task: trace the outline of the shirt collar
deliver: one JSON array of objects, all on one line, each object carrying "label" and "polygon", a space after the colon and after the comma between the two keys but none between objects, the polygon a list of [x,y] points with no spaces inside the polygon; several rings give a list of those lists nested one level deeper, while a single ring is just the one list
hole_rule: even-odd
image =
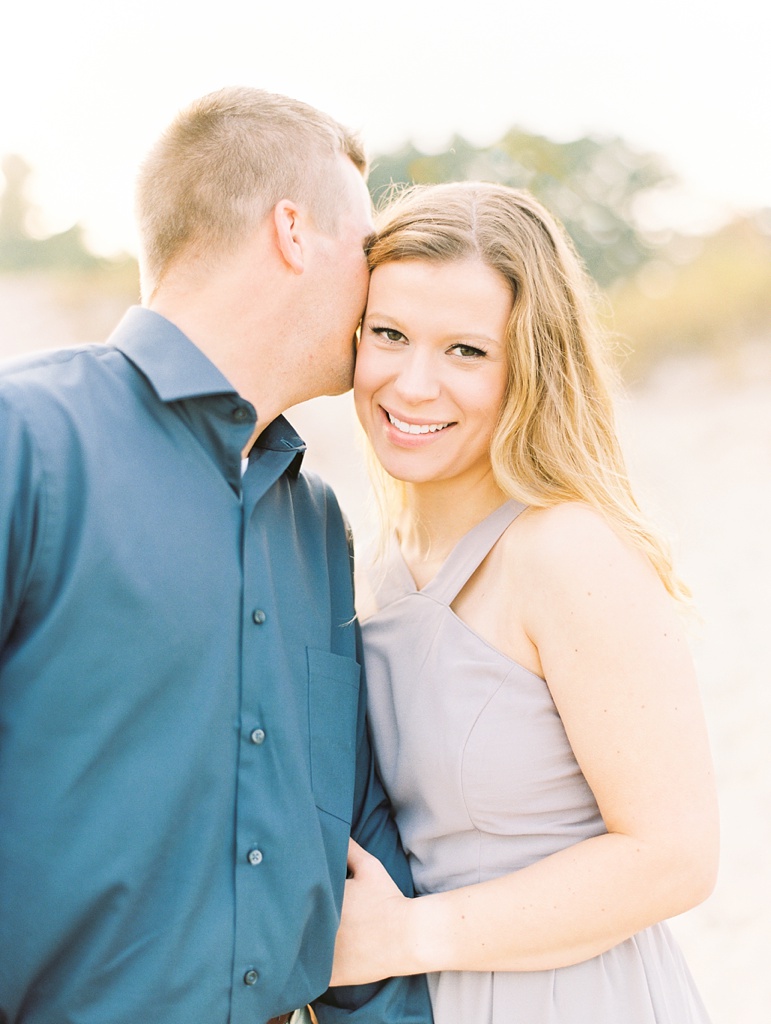
[{"label": "shirt collar", "polygon": [[[237,395],[235,388],[201,350],[176,326],[160,314],[141,306],[131,306],[107,342],[122,352],[148,380],[162,401],[167,402],[213,395]],[[286,469],[293,476],[299,475],[306,445],[283,415],[278,417],[266,426],[255,443],[254,448],[286,453],[294,452],[294,457]]]},{"label": "shirt collar", "polygon": [[306,448],[306,444],[282,414],[265,427],[254,443],[253,449],[275,451],[283,453],[294,452],[294,456],[286,471],[295,477],[299,474]]},{"label": "shirt collar", "polygon": [[126,313],[107,342],[123,352],[148,380],[162,401],[167,402],[208,395],[238,394],[233,386],[199,348],[176,326],[160,314],[141,306],[133,306]]}]

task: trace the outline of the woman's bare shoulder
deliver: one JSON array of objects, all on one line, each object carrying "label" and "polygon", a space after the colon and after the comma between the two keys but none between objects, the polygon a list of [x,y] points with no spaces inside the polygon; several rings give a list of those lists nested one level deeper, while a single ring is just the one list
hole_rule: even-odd
[{"label": "woman's bare shoulder", "polygon": [[601,589],[609,593],[631,586],[663,590],[661,582],[646,555],[598,510],[579,502],[565,502],[546,508],[528,508],[503,536],[503,569],[524,584],[531,595],[540,594],[550,600],[562,595],[574,600],[581,591]]}]

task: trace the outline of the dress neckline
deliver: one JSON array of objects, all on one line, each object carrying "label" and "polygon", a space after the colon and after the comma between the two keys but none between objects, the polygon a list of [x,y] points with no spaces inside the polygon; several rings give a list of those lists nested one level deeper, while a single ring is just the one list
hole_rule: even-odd
[{"label": "dress neckline", "polygon": [[418,587],[410,569],[403,555],[397,538],[393,536],[394,561],[402,578],[406,592],[428,596],[448,605],[451,603],[509,525],[527,507],[513,499],[509,499],[492,511],[461,536],[435,574],[423,587]]}]

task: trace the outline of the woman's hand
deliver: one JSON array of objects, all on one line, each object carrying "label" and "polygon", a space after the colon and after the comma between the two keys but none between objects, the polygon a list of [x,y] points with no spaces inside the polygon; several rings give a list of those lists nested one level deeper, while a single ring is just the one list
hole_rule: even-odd
[{"label": "woman's hand", "polygon": [[331,984],[335,986],[367,983],[409,972],[399,968],[400,953],[406,941],[408,911],[412,901],[404,897],[381,863],[354,841],[350,839],[348,862],[349,877],[346,881],[340,928],[337,935]]}]

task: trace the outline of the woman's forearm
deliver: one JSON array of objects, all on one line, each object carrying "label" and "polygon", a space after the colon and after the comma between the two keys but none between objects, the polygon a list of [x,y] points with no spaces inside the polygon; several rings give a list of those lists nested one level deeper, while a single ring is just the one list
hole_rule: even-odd
[{"label": "woman's forearm", "polygon": [[705,837],[687,851],[665,844],[644,843],[633,837],[610,833],[586,840],[513,874],[460,889],[417,898],[410,903],[403,920],[396,973],[418,973],[441,970],[514,971],[551,969],[589,959],[655,922],[679,914],[705,899],[715,882],[717,838]]}]

